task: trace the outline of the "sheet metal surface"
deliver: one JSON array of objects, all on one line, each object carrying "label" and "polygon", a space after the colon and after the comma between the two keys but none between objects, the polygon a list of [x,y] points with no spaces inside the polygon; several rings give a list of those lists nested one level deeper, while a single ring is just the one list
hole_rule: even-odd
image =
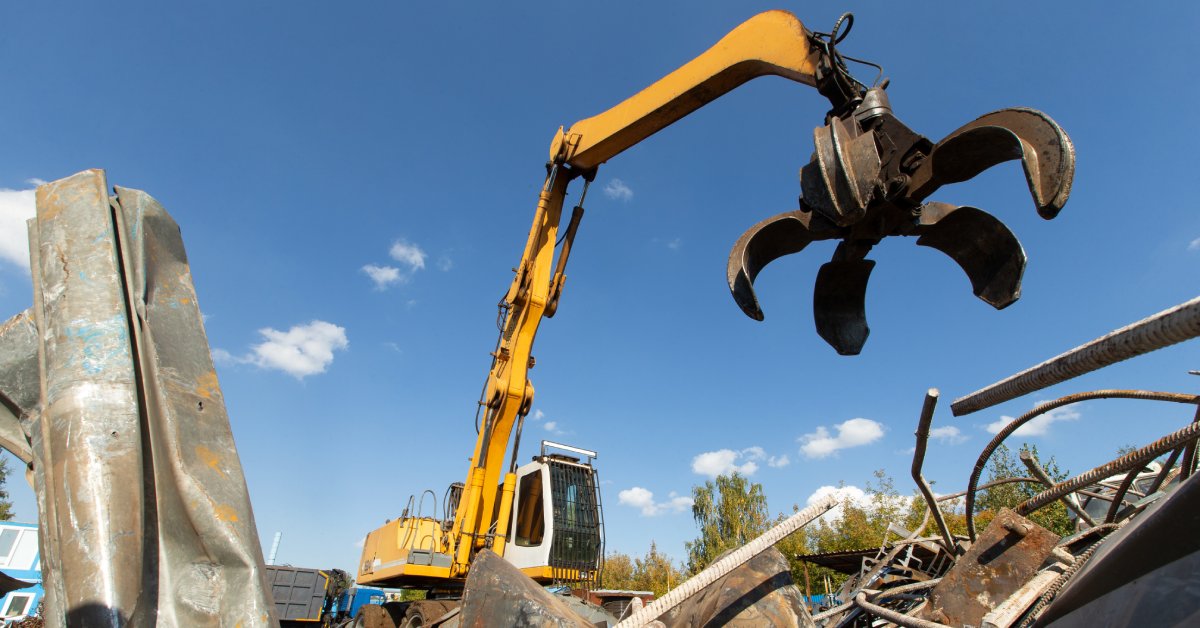
[{"label": "sheet metal surface", "polygon": [[37,188],[37,216],[30,224],[35,319],[38,327],[41,412],[26,424],[39,507],[47,626],[86,625],[256,626],[277,624],[265,584],[263,561],[248,494],[204,332],[179,229],[159,203],[141,191],[119,188],[111,200],[103,171],[91,169]]}]

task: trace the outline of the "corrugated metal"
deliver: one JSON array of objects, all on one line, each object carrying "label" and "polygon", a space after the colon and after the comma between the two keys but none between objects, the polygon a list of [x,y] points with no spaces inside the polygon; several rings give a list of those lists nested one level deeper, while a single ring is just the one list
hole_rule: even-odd
[{"label": "corrugated metal", "polygon": [[89,170],[37,188],[37,216],[30,224],[35,319],[39,334],[40,410],[24,425],[31,444],[35,488],[39,505],[48,626],[89,625],[251,626],[277,624],[266,590],[261,551],[243,475],[207,343],[179,229],[159,203],[141,191],[120,188],[110,201],[103,171]]}]

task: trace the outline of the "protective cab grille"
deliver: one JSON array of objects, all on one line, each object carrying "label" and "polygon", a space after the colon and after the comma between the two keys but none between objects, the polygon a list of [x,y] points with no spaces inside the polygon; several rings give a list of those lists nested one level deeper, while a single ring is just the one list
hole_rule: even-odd
[{"label": "protective cab grille", "polygon": [[551,460],[549,464],[554,530],[549,561],[554,581],[566,583],[578,583],[586,589],[595,578],[603,554],[603,531],[598,490],[594,470],[588,467]]}]

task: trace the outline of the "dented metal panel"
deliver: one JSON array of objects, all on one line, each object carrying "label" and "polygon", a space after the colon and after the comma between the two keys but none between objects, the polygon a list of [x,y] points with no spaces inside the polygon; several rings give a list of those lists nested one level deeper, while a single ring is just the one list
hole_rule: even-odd
[{"label": "dented metal panel", "polygon": [[39,330],[42,413],[28,425],[39,502],[47,594],[47,625],[260,625],[276,623],[265,585],[263,562],[247,491],[203,328],[179,229],[160,204],[143,192],[121,188],[110,202],[103,171],[90,170],[39,187],[31,237],[35,300],[34,315]]},{"label": "dented metal panel", "polygon": [[973,546],[961,557],[930,593],[933,618],[952,625],[979,625],[986,614],[1001,604],[1036,574],[1059,540],[1059,536],[1047,530],[1007,509],[1002,509]]}]

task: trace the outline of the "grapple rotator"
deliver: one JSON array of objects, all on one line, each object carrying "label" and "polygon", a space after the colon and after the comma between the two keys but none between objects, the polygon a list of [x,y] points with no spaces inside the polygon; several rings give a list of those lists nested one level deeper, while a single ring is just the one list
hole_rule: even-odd
[{"label": "grapple rotator", "polygon": [[859,354],[869,332],[864,311],[865,291],[875,262],[865,258],[873,246],[889,235],[918,236],[917,244],[934,248],[950,256],[968,275],[975,295],[999,310],[1018,300],[1026,257],[1018,239],[999,219],[980,209],[925,200],[942,185],[966,181],[997,164],[1019,158],[1040,216],[1054,219],[1069,197],[1074,170],[1074,149],[1066,133],[1046,114],[1032,109],[1012,108],[989,113],[963,126],[935,144],[907,127],[894,115],[885,92],[885,86],[853,91],[838,115],[836,105],[825,126],[814,130],[815,154],[801,170],[800,209],[773,216],[754,225],[736,241],[728,261],[727,278],[734,299],[747,315],[759,321],[764,318],[752,285],[761,269],[777,258],[800,251],[815,240],[841,240],[831,261],[822,266],[815,282],[814,311],[817,332],[842,355]]}]

